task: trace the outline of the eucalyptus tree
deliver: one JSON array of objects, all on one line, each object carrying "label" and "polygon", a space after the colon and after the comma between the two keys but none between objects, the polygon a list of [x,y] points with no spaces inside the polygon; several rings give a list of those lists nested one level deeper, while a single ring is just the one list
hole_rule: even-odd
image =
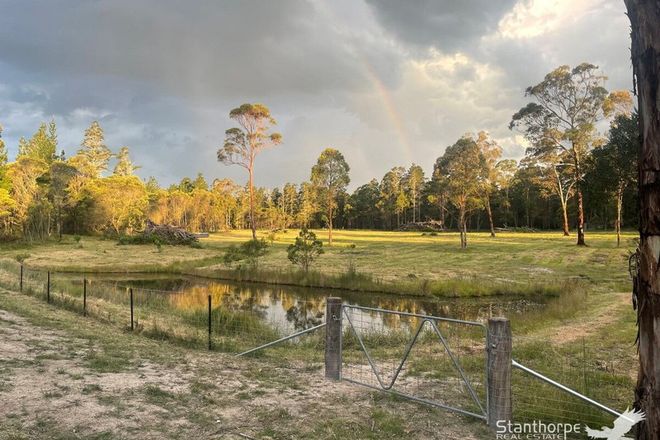
[{"label": "eucalyptus tree", "polygon": [[0,170],[3,170],[6,165],[8,161],[8,156],[4,141],[3,142],[2,136],[3,128],[1,124],[0,125]]},{"label": "eucalyptus tree", "polygon": [[[402,167],[394,167],[383,176],[380,185],[380,192],[378,206],[382,213],[384,222],[388,228],[392,228],[392,218],[396,212],[397,222],[397,228],[400,224],[400,213],[407,204],[402,201],[406,199],[402,189],[402,183],[406,170]],[[402,209],[400,205],[404,205]]]},{"label": "eucalyptus tree", "polygon": [[73,180],[80,172],[75,167],[63,161],[56,161],[51,164],[49,171],[45,176],[48,180],[48,197],[55,211],[56,227],[58,237],[61,241],[63,230],[63,221],[65,210],[72,207],[72,200],[70,196],[69,186]]},{"label": "eucalyptus tree", "polygon": [[337,195],[346,188],[350,181],[349,174],[350,168],[342,154],[338,150],[330,148],[326,148],[319,157],[311,172],[311,182],[317,192],[320,204],[325,208],[329,233],[328,236],[328,244],[332,245],[333,212],[337,204],[336,199]]},{"label": "eucalyptus tree", "polygon": [[498,169],[496,165],[502,154],[502,148],[484,131],[479,132],[475,141],[480,151],[483,158],[482,176],[484,205],[488,216],[491,237],[495,237],[495,230],[491,205],[491,195],[496,189],[496,185],[498,177]]},{"label": "eucalyptus tree", "polygon": [[499,161],[496,165],[496,181],[495,183],[497,188],[500,193],[502,200],[501,205],[504,210],[503,215],[503,222],[505,226],[508,225],[509,213],[511,206],[510,191],[518,165],[516,160],[512,159],[505,159]]},{"label": "eucalyptus tree", "polygon": [[636,182],[637,162],[637,156],[640,149],[638,131],[638,117],[636,113],[631,116],[620,115],[612,122],[607,143],[593,151],[593,174],[600,184],[599,187],[615,197],[616,210],[615,227],[617,238],[617,246],[620,246],[620,236],[622,221],[622,211],[624,190]]},{"label": "eucalyptus tree", "polygon": [[577,227],[577,245],[585,245],[584,226],[584,208],[582,184],[584,174],[583,163],[587,154],[597,140],[596,125],[599,121],[613,113],[630,101],[629,95],[621,92],[608,93],[603,85],[606,77],[599,73],[596,65],[583,63],[573,68],[562,65],[546,75],[543,81],[526,89],[525,95],[534,98],[534,102],[530,102],[513,115],[510,127],[521,129],[530,143],[527,154],[550,163],[561,163],[570,167],[573,177],[577,203],[578,218]]},{"label": "eucalyptus tree", "polygon": [[253,239],[256,240],[256,225],[254,183],[254,166],[257,155],[267,148],[275,146],[282,142],[282,136],[278,133],[270,133],[271,128],[276,124],[276,120],[272,117],[269,108],[262,104],[244,104],[239,107],[235,108],[230,111],[229,117],[241,127],[236,127],[226,130],[224,144],[217,152],[217,157],[219,161],[227,165],[238,165],[246,169],[248,173],[248,181],[250,225]]},{"label": "eucalyptus tree", "polygon": [[19,142],[19,150],[18,155],[21,157],[29,157],[33,159],[41,160],[50,165],[57,158],[57,146],[58,146],[56,125],[53,120],[48,124],[42,123],[38,129],[29,141],[22,138]]},{"label": "eucalyptus tree", "polygon": [[117,162],[113,171],[113,175],[124,176],[129,176],[133,175],[136,170],[141,167],[134,165],[129,155],[129,148],[125,146],[120,148],[119,152],[116,156]]},{"label": "eucalyptus tree", "polygon": [[471,136],[464,136],[451,146],[447,147],[444,154],[437,162],[437,168],[449,201],[458,210],[458,222],[460,234],[461,249],[467,248],[467,218],[470,211],[482,207],[484,157],[478,145]]},{"label": "eucalyptus tree", "polygon": [[641,422],[635,435],[639,439],[650,440],[660,438],[660,352],[660,344],[658,332],[660,325],[660,275],[658,262],[660,258],[660,36],[660,11],[657,0],[625,0],[631,27],[632,42],[631,46],[634,80],[638,100],[640,149],[638,168],[638,184],[640,211],[640,241],[638,251],[638,261],[633,292],[637,307],[639,367],[635,394],[635,407],[645,412],[646,420]]},{"label": "eucalyptus tree", "polygon": [[89,177],[98,178],[102,173],[108,169],[108,163],[112,156],[110,149],[105,144],[105,139],[103,130],[97,120],[93,121],[89,128],[85,129],[84,138],[81,144],[81,148],[76,156],[71,160],[74,165],[78,167],[81,172]]},{"label": "eucalyptus tree", "polygon": [[412,205],[412,222],[418,221],[420,216],[416,215],[419,208],[419,198],[425,181],[423,169],[420,166],[413,163],[404,176],[404,182],[405,188],[408,194],[408,199]]}]

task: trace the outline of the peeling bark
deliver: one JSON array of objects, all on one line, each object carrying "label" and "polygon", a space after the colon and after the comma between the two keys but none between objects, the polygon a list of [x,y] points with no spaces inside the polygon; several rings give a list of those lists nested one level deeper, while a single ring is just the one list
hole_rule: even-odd
[{"label": "peeling bark", "polygon": [[637,303],[639,367],[634,406],[646,413],[646,421],[639,423],[636,439],[653,440],[660,438],[660,2],[656,0],[625,0],[631,25],[632,44],[631,48],[632,62],[638,102],[641,149],[639,157],[639,179],[638,183],[640,210],[640,243],[638,253],[638,266],[633,293]]}]

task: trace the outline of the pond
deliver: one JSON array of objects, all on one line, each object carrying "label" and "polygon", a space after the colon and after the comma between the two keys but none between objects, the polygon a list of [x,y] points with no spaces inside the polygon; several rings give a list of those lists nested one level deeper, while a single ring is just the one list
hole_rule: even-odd
[{"label": "pond", "polygon": [[[324,319],[326,298],[330,296],[342,298],[344,304],[355,305],[471,321],[484,321],[493,316],[508,316],[521,315],[529,311],[542,309],[550,302],[560,298],[535,297],[531,298],[509,297],[449,298],[433,298],[371,293],[322,288],[307,288],[291,286],[229,281],[190,276],[159,274],[88,274],[89,291],[92,298],[97,287],[110,285],[119,290],[133,289],[136,296],[145,295],[167,298],[168,306],[184,310],[205,309],[209,294],[212,298],[213,307],[236,312],[248,312],[285,333],[306,328],[322,323]],[[373,313],[368,315],[374,325],[383,328],[394,328],[401,324],[395,315]],[[78,284],[82,278],[82,274],[58,274],[58,280]]]}]

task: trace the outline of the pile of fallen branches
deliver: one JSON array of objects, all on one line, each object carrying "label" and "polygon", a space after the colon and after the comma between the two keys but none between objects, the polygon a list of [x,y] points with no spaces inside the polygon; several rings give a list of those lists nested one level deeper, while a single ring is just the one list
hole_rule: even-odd
[{"label": "pile of fallen branches", "polygon": [[148,219],[144,230],[136,235],[124,236],[119,237],[119,244],[154,244],[158,246],[163,245],[182,245],[197,246],[199,243],[197,236],[181,228],[174,226],[154,223]]},{"label": "pile of fallen branches", "polygon": [[198,238],[193,234],[181,228],[174,226],[154,223],[148,220],[142,234],[148,241],[155,242],[159,241],[161,244],[176,245],[189,245],[198,242]]},{"label": "pile of fallen branches", "polygon": [[412,222],[401,225],[398,229],[398,231],[419,232],[439,232],[444,230],[443,222],[432,220],[421,222]]}]

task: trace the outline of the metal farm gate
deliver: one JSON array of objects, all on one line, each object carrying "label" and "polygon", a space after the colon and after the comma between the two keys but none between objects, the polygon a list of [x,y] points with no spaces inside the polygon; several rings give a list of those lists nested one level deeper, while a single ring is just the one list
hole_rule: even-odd
[{"label": "metal farm gate", "polygon": [[482,323],[385,309],[347,305],[342,305],[341,310],[342,331],[341,340],[341,369],[340,376],[342,380],[390,393],[408,399],[467,415],[486,420],[488,404],[487,363],[487,327]]}]

